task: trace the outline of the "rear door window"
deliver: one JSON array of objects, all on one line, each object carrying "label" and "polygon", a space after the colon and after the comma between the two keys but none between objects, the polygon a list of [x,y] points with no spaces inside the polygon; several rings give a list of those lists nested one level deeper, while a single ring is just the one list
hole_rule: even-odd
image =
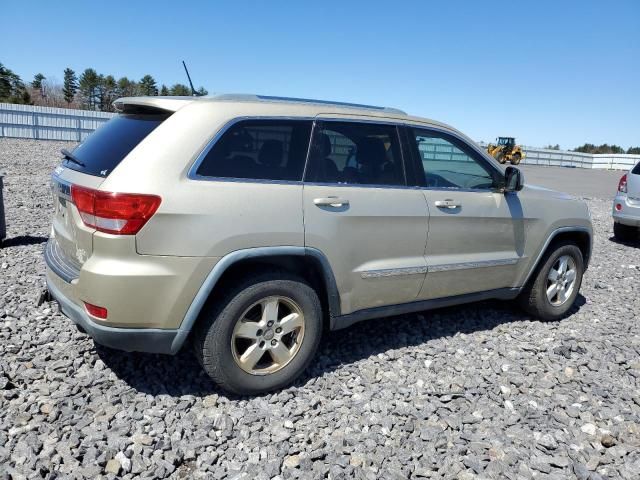
[{"label": "rear door window", "polygon": [[127,155],[150,133],[167,118],[169,114],[159,115],[119,115],[109,121],[89,136],[86,140],[73,150],[72,154],[80,163],[65,159],[64,163],[65,167],[92,175],[104,177],[108,176]]},{"label": "rear door window", "polygon": [[196,171],[197,176],[206,177],[285,181],[301,181],[309,145],[312,122],[304,120],[251,120],[241,121],[228,128],[205,155]]},{"label": "rear door window", "polygon": [[398,133],[395,125],[368,123],[323,121],[317,123],[314,133],[313,145],[310,152],[309,163],[305,181],[319,183],[369,185],[392,186],[404,186],[406,183]]}]

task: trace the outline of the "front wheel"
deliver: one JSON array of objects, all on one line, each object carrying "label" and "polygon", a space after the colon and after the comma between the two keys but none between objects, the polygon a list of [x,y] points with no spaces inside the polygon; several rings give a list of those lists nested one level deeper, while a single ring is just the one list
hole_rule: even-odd
[{"label": "front wheel", "polygon": [[511,164],[513,165],[517,165],[521,162],[522,156],[520,153],[516,153],[512,156],[511,160]]},{"label": "front wheel", "polygon": [[201,364],[210,377],[224,389],[237,394],[254,395],[281,388],[293,382],[308,366],[315,354],[322,334],[322,309],[317,294],[305,281],[296,277],[274,271],[246,281],[229,292],[221,301],[205,311],[194,336],[195,351]]},{"label": "front wheel", "polygon": [[533,278],[520,294],[519,302],[526,311],[536,318],[543,321],[550,321],[557,320],[565,316],[576,300],[580,288],[584,270],[584,262],[581,250],[574,243],[560,243],[546,253],[535,273]]}]

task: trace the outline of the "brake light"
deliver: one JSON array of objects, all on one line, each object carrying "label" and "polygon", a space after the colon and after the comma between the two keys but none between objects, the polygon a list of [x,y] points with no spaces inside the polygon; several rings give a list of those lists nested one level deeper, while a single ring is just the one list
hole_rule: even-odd
[{"label": "brake light", "polygon": [[153,195],[107,192],[71,185],[71,194],[73,201],[76,206],[85,225],[101,232],[119,235],[136,235],[157,210],[161,202],[161,197]]},{"label": "brake light", "polygon": [[106,308],[97,306],[86,302],[84,302],[85,306],[86,309],[89,314],[97,318],[104,319],[108,318],[107,317],[108,313]]},{"label": "brake light", "polygon": [[621,178],[619,182],[618,189],[618,191],[623,193],[627,193],[627,174],[624,174]]}]

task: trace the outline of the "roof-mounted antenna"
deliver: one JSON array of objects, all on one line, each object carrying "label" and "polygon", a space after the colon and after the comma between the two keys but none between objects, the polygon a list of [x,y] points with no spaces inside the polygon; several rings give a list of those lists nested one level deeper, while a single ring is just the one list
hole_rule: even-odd
[{"label": "roof-mounted antenna", "polygon": [[185,61],[183,60],[182,62],[190,85],[191,91],[193,96],[199,96],[194,88],[189,72],[186,65]]}]

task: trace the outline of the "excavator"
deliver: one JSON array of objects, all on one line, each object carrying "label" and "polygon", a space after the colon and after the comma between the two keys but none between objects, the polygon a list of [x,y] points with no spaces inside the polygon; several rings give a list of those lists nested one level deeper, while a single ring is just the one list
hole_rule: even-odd
[{"label": "excavator", "polygon": [[490,143],[487,147],[487,152],[496,159],[499,163],[503,164],[509,162],[513,165],[518,165],[525,156],[525,155],[520,145],[516,145],[514,137],[499,137],[497,140],[497,144]]}]

